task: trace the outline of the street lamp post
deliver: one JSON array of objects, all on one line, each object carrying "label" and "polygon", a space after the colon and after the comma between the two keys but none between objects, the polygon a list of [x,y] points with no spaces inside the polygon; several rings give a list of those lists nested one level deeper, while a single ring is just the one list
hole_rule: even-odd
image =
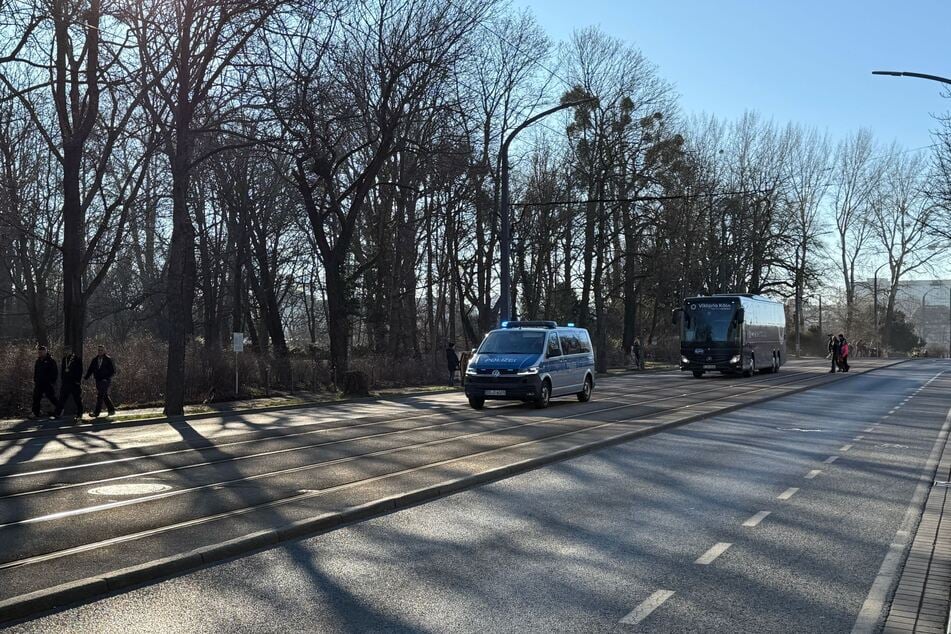
[{"label": "street lamp post", "polygon": [[921,337],[924,341],[925,337],[924,336],[926,333],[926,299],[929,294],[938,287],[932,286],[922,295],[921,304]]},{"label": "street lamp post", "polygon": [[951,84],[951,79],[939,76],[914,72],[900,71],[873,71],[872,75],[878,75],[900,77],[910,77],[924,79],[947,84]]},{"label": "street lamp post", "polygon": [[511,250],[511,218],[509,206],[509,168],[508,151],[511,143],[517,134],[527,127],[539,120],[561,110],[591,102],[596,101],[598,97],[588,97],[581,99],[567,101],[531,117],[512,130],[503,141],[501,149],[501,187],[499,207],[500,221],[500,314],[500,322],[509,320],[511,315],[511,274],[510,270]]},{"label": "street lamp post", "polygon": [[873,283],[873,310],[874,332],[876,346],[880,351],[881,347],[881,338],[879,328],[878,290],[877,279],[879,271],[888,263],[886,262],[877,268],[874,274]]}]

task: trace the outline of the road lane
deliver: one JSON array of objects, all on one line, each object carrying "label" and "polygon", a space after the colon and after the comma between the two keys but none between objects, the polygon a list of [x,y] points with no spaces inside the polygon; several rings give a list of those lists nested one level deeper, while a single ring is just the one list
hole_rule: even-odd
[{"label": "road lane", "polygon": [[[135,564],[272,526],[336,511],[421,486],[429,486],[471,473],[597,440],[613,434],[745,402],[797,386],[841,381],[844,386],[857,377],[826,377],[817,366],[804,365],[797,370],[748,381],[724,380],[697,381],[675,374],[645,381],[620,379],[602,382],[598,401],[583,405],[566,403],[541,413],[524,407],[499,407],[477,417],[462,408],[461,433],[410,428],[395,434],[412,438],[404,444],[388,445],[394,436],[343,440],[335,447],[320,446],[237,462],[230,453],[213,445],[184,455],[205,459],[209,451],[222,453],[216,464],[175,470],[173,480],[157,476],[126,478],[122,481],[170,484],[171,492],[124,500],[90,502],[85,484],[100,484],[105,478],[89,478],[91,466],[71,471],[67,459],[34,460],[25,466],[45,473],[1,479],[2,486],[28,486],[15,490],[16,496],[0,499],[0,517],[7,518],[0,537],[14,547],[5,551],[0,569],[1,592],[11,596],[37,589],[48,576],[67,580]],[[52,474],[59,478],[74,472],[82,475],[59,491],[45,478]],[[148,464],[148,460],[111,463],[101,467],[126,469]],[[627,384],[644,385],[632,396]],[[302,460],[287,462],[296,453]]]}]

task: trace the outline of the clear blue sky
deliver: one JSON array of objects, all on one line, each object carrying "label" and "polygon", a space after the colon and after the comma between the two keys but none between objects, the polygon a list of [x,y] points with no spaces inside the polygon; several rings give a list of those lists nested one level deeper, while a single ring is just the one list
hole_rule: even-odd
[{"label": "clear blue sky", "polygon": [[951,77],[951,1],[805,0],[513,0],[516,6],[528,6],[554,41],[564,40],[575,28],[596,24],[610,34],[634,43],[658,67],[662,76],[675,85],[685,114],[705,112],[732,119],[749,108],[779,122],[794,121],[826,129],[835,140],[860,127],[869,127],[883,144],[896,140],[908,149],[928,145],[935,122],[931,116],[951,109],[951,99],[944,99],[941,84],[917,79],[872,77],[872,69],[917,71]]}]

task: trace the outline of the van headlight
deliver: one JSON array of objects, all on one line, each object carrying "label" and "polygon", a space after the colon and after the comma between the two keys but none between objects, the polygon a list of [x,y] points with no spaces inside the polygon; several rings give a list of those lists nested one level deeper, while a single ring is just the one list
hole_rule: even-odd
[{"label": "van headlight", "polygon": [[469,376],[473,376],[477,375],[477,369],[471,365],[466,367],[466,375]]},{"label": "van headlight", "polygon": [[531,367],[520,370],[517,373],[518,376],[522,376],[533,375],[538,374],[539,369],[536,365],[535,367]]},{"label": "van headlight", "polygon": [[738,354],[731,357],[730,362],[732,364],[739,364],[741,361],[741,355]]},{"label": "van headlight", "polygon": [[681,363],[684,364],[690,364],[690,360],[684,356],[682,356]]}]

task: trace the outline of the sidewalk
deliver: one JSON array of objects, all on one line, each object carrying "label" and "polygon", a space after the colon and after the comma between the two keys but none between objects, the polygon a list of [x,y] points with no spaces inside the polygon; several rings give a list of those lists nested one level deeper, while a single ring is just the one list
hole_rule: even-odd
[{"label": "sidewalk", "polygon": [[[456,391],[460,389],[446,386],[422,386],[405,388],[391,388],[372,391],[369,396],[344,396],[340,393],[323,392],[319,393],[299,392],[292,395],[282,394],[268,397],[203,404],[186,405],[183,418],[187,420],[225,415],[238,415],[336,404],[357,400],[383,400],[393,398],[417,396]],[[143,425],[167,421],[161,407],[122,409],[111,417],[101,416],[95,419],[85,416],[80,423],[74,423],[72,418],[5,419],[0,419],[0,432],[31,432],[54,431],[65,429],[79,431],[110,426],[122,426]]]},{"label": "sidewalk", "polygon": [[889,634],[921,633],[944,634],[948,631],[949,611],[951,607],[951,451],[946,444],[936,471],[933,484],[928,494],[924,510],[905,563],[882,631]]}]

